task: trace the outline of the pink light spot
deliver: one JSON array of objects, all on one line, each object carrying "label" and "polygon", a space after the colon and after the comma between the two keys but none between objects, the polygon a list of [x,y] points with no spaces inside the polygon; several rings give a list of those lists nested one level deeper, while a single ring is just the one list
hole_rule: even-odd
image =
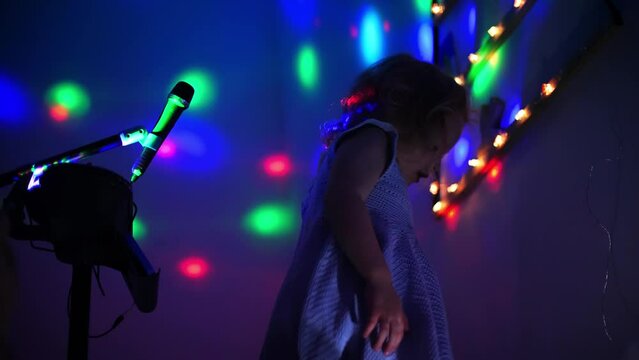
[{"label": "pink light spot", "polygon": [[390,24],[388,20],[385,20],[383,24],[384,30],[385,32],[389,32],[391,27],[390,28]]},{"label": "pink light spot", "polygon": [[357,27],[353,25],[351,25],[350,28],[350,36],[353,38],[357,38],[359,34],[359,31]]},{"label": "pink light spot", "polygon": [[52,119],[56,121],[57,122],[61,122],[66,121],[69,117],[69,111],[62,105],[57,105],[50,108],[49,113]]},{"label": "pink light spot", "polygon": [[185,277],[193,279],[200,279],[205,277],[210,271],[210,267],[207,261],[199,257],[189,257],[184,259],[180,262],[178,267],[180,271]]},{"label": "pink light spot", "polygon": [[266,174],[273,177],[282,177],[286,176],[291,172],[292,168],[291,162],[289,157],[285,154],[278,154],[272,155],[264,159],[263,163],[263,167]]},{"label": "pink light spot", "polygon": [[166,158],[170,158],[174,156],[176,152],[176,145],[172,140],[168,139],[166,139],[162,144],[157,154],[159,157]]}]

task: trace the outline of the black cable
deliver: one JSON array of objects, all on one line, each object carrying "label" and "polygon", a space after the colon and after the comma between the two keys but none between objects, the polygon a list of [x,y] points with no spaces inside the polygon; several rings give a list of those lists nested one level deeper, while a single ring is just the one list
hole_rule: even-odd
[{"label": "black cable", "polygon": [[117,317],[114,321],[111,327],[107,330],[97,335],[91,335],[88,337],[92,339],[104,337],[118,327],[124,320],[125,315],[134,307],[135,303],[133,303],[128,309]]},{"label": "black cable", "polygon": [[94,275],[95,275],[97,284],[102,295],[102,296],[106,296],[105,292],[102,285],[100,277],[100,266],[98,265],[94,266],[92,266],[92,268]]},{"label": "black cable", "polygon": [[[47,252],[55,252],[55,250],[54,249],[37,246],[35,245],[34,240],[29,240],[30,246],[34,249]],[[29,221],[29,225],[32,226],[33,226],[33,221],[31,217],[28,212],[29,211],[25,211],[26,214]]]},{"label": "black cable", "polygon": [[628,301],[623,292],[615,262],[613,237],[618,217],[618,212],[621,189],[622,160],[624,151],[624,146],[623,141],[619,133],[613,126],[611,120],[610,127],[618,143],[618,155],[616,159],[605,159],[606,162],[617,161],[618,174],[615,186],[614,205],[613,216],[610,229],[603,224],[593,211],[590,202],[590,187],[595,164],[591,165],[586,191],[586,200],[589,213],[594,219],[597,225],[606,233],[608,240],[608,254],[606,262],[606,269],[604,283],[602,291],[601,304],[602,319],[605,333],[609,341],[613,341],[608,329],[607,317],[605,311],[605,301],[608,291],[608,287],[610,275],[614,274],[615,282],[619,294],[626,312],[633,316],[633,321],[639,326],[639,317],[631,308],[628,304]]}]

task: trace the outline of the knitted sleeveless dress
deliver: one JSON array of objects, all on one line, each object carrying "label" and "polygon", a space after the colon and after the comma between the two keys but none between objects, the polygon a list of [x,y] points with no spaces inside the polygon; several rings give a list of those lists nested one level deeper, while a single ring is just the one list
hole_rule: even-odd
[{"label": "knitted sleeveless dress", "polygon": [[[331,145],[302,206],[302,228],[292,262],[275,304],[260,357],[262,360],[315,359],[327,360],[348,359],[433,359],[452,359],[445,310],[437,277],[419,245],[414,232],[411,207],[405,182],[400,173],[396,160],[397,133],[391,124],[370,119],[341,134]],[[376,236],[392,275],[393,285],[401,299],[410,327],[396,352],[387,357],[371,348],[371,341],[361,336],[367,321],[366,301],[363,296],[364,282],[338,246],[324,216],[324,198],[330,170],[335,154],[335,146],[345,134],[356,131],[364,126],[375,126],[384,130],[392,141],[392,159],[365,202],[371,218]]]}]

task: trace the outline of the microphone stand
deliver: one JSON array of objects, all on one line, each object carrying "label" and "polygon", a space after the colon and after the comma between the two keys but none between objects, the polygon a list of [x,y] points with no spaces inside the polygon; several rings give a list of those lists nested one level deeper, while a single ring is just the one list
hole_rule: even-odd
[{"label": "microphone stand", "polygon": [[[54,165],[67,164],[115,148],[143,142],[148,134],[145,128],[138,126],[83,146],[20,167],[0,175],[0,188],[18,182],[4,203],[12,214],[12,238],[28,240],[45,235],[51,237],[51,233],[44,231],[37,226],[24,226],[19,215],[24,216],[23,206],[28,203],[29,191],[34,186],[39,186],[39,178],[48,167],[53,167],[48,172],[58,172],[57,185],[46,185],[66,190],[72,186],[59,186],[59,183],[74,183],[73,189],[84,187],[90,188],[99,183],[87,184],[87,180],[91,181],[101,178],[106,170],[98,168],[88,169],[65,168],[76,164],[59,166]],[[78,238],[90,233],[82,228],[83,223],[69,223],[72,230],[76,230],[80,235],[67,241],[64,237],[74,232],[61,232],[55,243],[57,259],[72,265],[72,280],[71,285],[69,331],[67,360],[86,360],[88,356],[88,348],[92,266],[100,262],[106,262],[109,267],[110,254],[105,255],[100,252],[101,248],[89,245],[89,240],[83,240]],[[155,307],[157,296],[157,286],[159,273],[154,272],[152,267],[131,235],[125,237],[123,244],[119,244],[117,250],[122,252],[114,263],[120,268],[138,307],[144,312],[151,312]],[[71,175],[83,175],[82,181],[74,180]],[[23,188],[29,175],[31,178],[27,191]],[[84,224],[87,228],[98,229],[92,225]]]},{"label": "microphone stand", "polygon": [[147,131],[144,127],[136,126],[105,138],[69,151],[43,159],[32,164],[26,164],[8,172],[0,174],[0,188],[11,184],[32,173],[36,175],[36,170],[40,169],[44,167],[64,163],[69,163],[113,149],[113,148],[127,146],[134,143],[141,143],[147,137]]}]

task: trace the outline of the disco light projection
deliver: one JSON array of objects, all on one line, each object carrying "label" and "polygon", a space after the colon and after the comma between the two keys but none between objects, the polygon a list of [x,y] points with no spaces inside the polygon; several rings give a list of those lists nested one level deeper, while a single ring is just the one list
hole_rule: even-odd
[{"label": "disco light projection", "polygon": [[501,128],[504,129],[508,128],[512,123],[516,121],[517,117],[517,114],[520,112],[521,108],[520,101],[518,98],[510,109],[512,109],[510,111],[506,111],[505,114],[507,114],[502,120],[500,124]]},{"label": "disco light projection", "polygon": [[191,256],[184,259],[179,262],[178,267],[179,272],[185,277],[187,278],[196,280],[205,278],[212,271],[211,267],[208,262],[204,259],[200,257],[195,256]]},{"label": "disco light projection", "polygon": [[[157,165],[169,171],[177,171],[192,174],[211,173],[223,169],[230,159],[230,145],[226,136],[210,123],[199,117],[194,117],[189,114],[184,114],[183,117],[173,130],[158,152],[157,156],[161,157]],[[169,147],[164,148],[165,144]]]},{"label": "disco light projection", "polygon": [[432,0],[414,0],[414,2],[415,8],[419,16],[424,17],[429,17],[430,19],[432,4]]},{"label": "disco light projection", "polygon": [[170,138],[167,138],[162,144],[157,153],[157,156],[161,158],[171,158],[175,156],[176,152],[176,145],[174,141]]},{"label": "disco light projection", "polygon": [[419,54],[420,53],[421,60],[432,63],[434,55],[433,32],[432,24],[424,22],[419,28],[418,35]]},{"label": "disco light projection", "polygon": [[360,48],[363,60],[365,65],[368,66],[376,62],[382,58],[384,54],[383,24],[378,12],[373,8],[371,7],[366,9],[362,18],[360,29]]},{"label": "disco light projection", "polygon": [[217,85],[214,79],[208,71],[200,68],[190,68],[179,74],[171,84],[175,84],[179,81],[183,81],[193,86],[195,93],[189,107],[190,111],[206,110],[214,104],[217,98],[218,92]]},{"label": "disco light projection", "polygon": [[311,30],[313,26],[318,26],[317,21],[317,0],[280,0],[283,12],[287,19],[289,24],[297,31],[307,31]]},{"label": "disco light projection", "polygon": [[264,171],[268,176],[273,177],[285,177],[291,173],[292,167],[291,161],[289,156],[285,154],[277,154],[266,157],[263,161],[262,166]]},{"label": "disco light projection", "polygon": [[82,86],[74,82],[66,81],[55,84],[46,92],[46,101],[49,107],[49,114],[54,120],[60,122],[68,119],[81,117],[87,114],[90,108],[90,99],[88,94]]},{"label": "disco light projection", "polygon": [[147,234],[147,227],[144,221],[142,220],[138,217],[136,217],[133,221],[132,228],[133,236],[136,241],[140,242],[144,240],[146,238]]},{"label": "disco light projection", "polygon": [[64,106],[60,105],[56,105],[52,107],[50,107],[49,112],[50,117],[57,122],[61,122],[66,121],[69,117],[69,112]]},{"label": "disco light projection", "polygon": [[313,46],[309,44],[306,44],[302,46],[297,55],[296,65],[298,78],[303,88],[309,90],[316,88],[319,77],[319,63],[317,54]]},{"label": "disco light projection", "polygon": [[286,236],[292,234],[296,227],[297,214],[291,207],[276,203],[266,203],[258,206],[250,211],[244,220],[244,226],[247,231],[257,236],[265,238],[273,238]]},{"label": "disco light projection", "polygon": [[464,136],[462,136],[455,145],[453,149],[454,161],[455,166],[459,168],[464,167],[467,163],[469,152],[469,146],[470,144],[468,139]]},{"label": "disco light projection", "polygon": [[10,78],[0,74],[0,97],[2,100],[2,106],[0,106],[0,123],[18,123],[25,118],[27,111],[27,101],[26,96],[19,85]]},{"label": "disco light projection", "polygon": [[472,37],[475,35],[476,31],[476,16],[477,12],[476,7],[473,3],[470,8],[468,15],[468,34]]},{"label": "disco light projection", "polygon": [[479,65],[472,68],[469,74],[469,78],[472,79],[471,97],[479,103],[483,103],[487,102],[492,93],[493,87],[498,77],[503,66],[503,60],[507,51],[507,43],[500,47],[488,60]]},{"label": "disco light projection", "polygon": [[359,30],[355,25],[351,25],[349,29],[350,36],[354,39],[358,37],[359,35]]}]

